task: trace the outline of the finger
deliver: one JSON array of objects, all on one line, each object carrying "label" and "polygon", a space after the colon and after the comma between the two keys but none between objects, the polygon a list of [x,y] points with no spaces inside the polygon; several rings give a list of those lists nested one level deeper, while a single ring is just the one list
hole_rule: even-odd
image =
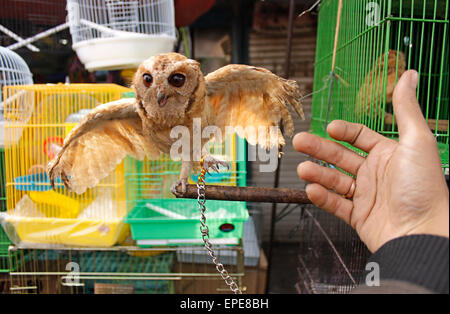
[{"label": "finger", "polygon": [[300,178],[304,180],[308,181],[312,183],[317,183],[323,186],[328,189],[332,190],[339,194],[343,195],[347,194],[350,190],[354,181],[351,177],[335,169],[329,168],[324,167],[309,161],[307,161],[302,163],[297,167],[297,171]]},{"label": "finger", "polygon": [[406,142],[408,141],[412,143],[417,142],[418,136],[432,136],[432,134],[423,115],[416,97],[416,90],[418,82],[418,73],[413,70],[409,70],[402,75],[394,90],[393,97],[393,108],[397,120],[400,138],[400,142]]},{"label": "finger", "polygon": [[348,224],[350,224],[351,213],[353,209],[353,202],[335,193],[328,190],[324,187],[319,184],[314,183],[307,185],[306,190],[307,195],[313,204],[336,216],[344,221]]},{"label": "finger", "polygon": [[341,120],[335,120],[328,125],[327,130],[330,136],[335,139],[339,141],[345,141],[353,146],[358,148],[365,152],[369,152],[379,143],[383,141],[393,141],[384,137],[380,134],[361,124],[354,123],[348,122]]},{"label": "finger", "polygon": [[365,159],[361,156],[341,145],[333,141],[319,137],[315,135],[305,132],[303,132],[296,135],[293,140],[293,146],[298,151],[307,154],[312,157],[325,161],[338,167],[356,176],[356,174],[360,166],[364,161]]}]

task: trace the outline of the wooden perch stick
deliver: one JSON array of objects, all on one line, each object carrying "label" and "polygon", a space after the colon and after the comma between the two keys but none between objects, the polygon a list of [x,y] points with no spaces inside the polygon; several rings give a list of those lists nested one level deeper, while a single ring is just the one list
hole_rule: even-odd
[{"label": "wooden perch stick", "polygon": [[[254,202],[277,203],[311,204],[311,202],[308,198],[305,191],[296,189],[282,188],[254,187],[216,186],[218,185],[207,185],[205,190],[206,200],[218,200],[239,201]],[[185,198],[196,199],[198,195],[197,186],[192,184],[188,184],[186,191],[180,198]],[[177,191],[181,194],[181,186],[177,185]]]}]

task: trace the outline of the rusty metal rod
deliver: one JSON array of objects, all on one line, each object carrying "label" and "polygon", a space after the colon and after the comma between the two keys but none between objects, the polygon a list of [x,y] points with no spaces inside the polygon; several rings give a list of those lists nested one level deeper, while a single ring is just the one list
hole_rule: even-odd
[{"label": "rusty metal rod", "polygon": [[[256,187],[241,187],[229,186],[207,185],[206,188],[206,200],[218,200],[239,201],[254,202],[277,203],[311,204],[311,202],[308,198],[304,190],[284,188]],[[188,184],[185,193],[178,198],[185,198],[196,199],[198,195],[197,186],[192,184]],[[176,190],[181,194],[181,186],[179,185]]]}]

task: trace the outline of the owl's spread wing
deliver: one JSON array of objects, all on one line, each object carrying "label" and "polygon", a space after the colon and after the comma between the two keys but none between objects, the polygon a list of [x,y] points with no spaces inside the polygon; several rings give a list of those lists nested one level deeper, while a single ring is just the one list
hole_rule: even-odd
[{"label": "owl's spread wing", "polygon": [[55,179],[60,176],[67,187],[77,193],[82,193],[88,188],[96,186],[99,182],[110,174],[127,154],[141,160],[146,156],[154,155],[157,151],[151,143],[143,136],[142,121],[138,115],[133,98],[127,98],[101,105],[95,108],[71,131],[64,141],[63,147],[52,161],[50,161],[47,168],[49,177],[53,187]]},{"label": "owl's spread wing", "polygon": [[[242,65],[228,65],[211,73],[205,77],[207,90],[207,104],[211,107],[213,120],[211,124],[219,126],[224,133],[226,126],[239,127],[243,129],[235,129],[239,135],[245,137],[250,144],[258,144],[266,148],[272,146],[268,141],[269,137],[269,127],[283,125],[284,133],[289,136],[293,136],[294,128],[292,117],[289,111],[290,106],[304,120],[304,114],[300,100],[301,96],[297,83],[291,80],[287,80],[277,76],[268,70],[252,66]],[[278,145],[284,145],[284,138],[278,128]],[[266,129],[265,140],[261,136],[261,126]]]}]

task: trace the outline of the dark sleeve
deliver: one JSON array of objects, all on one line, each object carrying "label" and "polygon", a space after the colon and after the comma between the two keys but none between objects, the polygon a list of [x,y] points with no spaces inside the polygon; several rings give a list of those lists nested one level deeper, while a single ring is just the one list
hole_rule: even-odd
[{"label": "dark sleeve", "polygon": [[[379,273],[380,285],[372,288],[375,291],[383,290],[383,283],[402,282],[411,286],[421,287],[424,290],[428,290],[435,293],[449,293],[449,238],[430,235],[411,235],[398,238],[390,241],[385,244],[370,257],[368,261],[368,265],[375,265],[370,263],[376,263],[379,267]],[[365,275],[361,282],[360,288],[357,288],[355,292],[362,291],[368,291],[366,279],[370,272],[373,272],[373,267],[370,270],[366,269]],[[374,279],[371,273],[369,281]]]}]

